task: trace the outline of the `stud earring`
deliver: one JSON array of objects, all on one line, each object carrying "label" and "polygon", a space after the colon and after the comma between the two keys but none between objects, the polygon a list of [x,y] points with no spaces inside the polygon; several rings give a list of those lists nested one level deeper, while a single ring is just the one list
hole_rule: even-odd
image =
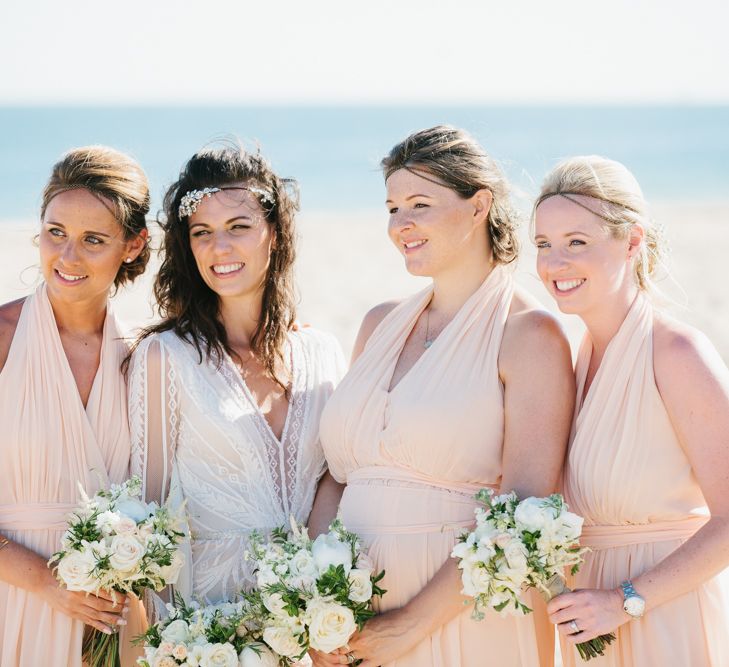
[{"label": "stud earring", "polygon": [[131,257],[126,257],[128,258],[125,258],[124,262],[127,264],[131,263],[133,261]]}]

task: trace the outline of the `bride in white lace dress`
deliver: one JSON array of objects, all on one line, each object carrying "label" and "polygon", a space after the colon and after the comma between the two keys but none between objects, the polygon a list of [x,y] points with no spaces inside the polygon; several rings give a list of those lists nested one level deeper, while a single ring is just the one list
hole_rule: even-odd
[{"label": "bride in white lace dress", "polygon": [[287,524],[290,515],[306,523],[318,488],[317,512],[328,517],[335,511],[326,506],[335,484],[328,474],[318,435],[320,412],[345,368],[342,353],[333,336],[312,329],[295,327],[292,281],[294,242],[293,218],[296,205],[286,182],[275,175],[261,155],[229,147],[201,151],[192,157],[165,196],[164,259],[154,289],[163,320],[145,331],[131,358],[129,371],[132,472],[142,475],[146,500],[185,502],[189,518],[190,541],[186,543],[187,559],[175,591],[206,603],[230,600],[254,582],[244,554],[250,532]]}]

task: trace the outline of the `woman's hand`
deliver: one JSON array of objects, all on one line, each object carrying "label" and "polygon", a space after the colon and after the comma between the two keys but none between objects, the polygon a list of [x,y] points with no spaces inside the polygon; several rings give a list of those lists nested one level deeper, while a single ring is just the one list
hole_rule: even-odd
[{"label": "woman's hand", "polygon": [[125,618],[129,608],[126,595],[116,592],[112,596],[111,592],[102,590],[89,594],[82,592],[69,591],[51,576],[37,592],[48,605],[70,617],[81,621],[85,624],[107,634],[111,634],[117,631],[120,626],[126,625]]},{"label": "woman's hand", "polygon": [[360,667],[376,667],[393,661],[410,651],[423,637],[417,630],[417,626],[403,608],[387,612],[370,619],[361,632],[356,632],[350,639],[347,647],[330,654],[324,654],[312,649],[310,653],[315,667],[329,667],[333,665],[351,664],[355,660],[361,660]]},{"label": "woman's hand", "polygon": [[608,634],[630,619],[629,615],[623,610],[623,596],[621,591],[617,589],[609,590],[581,589],[570,593],[565,593],[552,599],[547,606],[550,621],[556,625],[559,632],[569,643],[574,644],[585,642],[598,636]]}]

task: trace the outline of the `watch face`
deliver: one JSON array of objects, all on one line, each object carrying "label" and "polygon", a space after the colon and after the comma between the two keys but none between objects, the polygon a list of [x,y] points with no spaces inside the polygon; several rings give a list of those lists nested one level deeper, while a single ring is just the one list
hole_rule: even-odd
[{"label": "watch face", "polygon": [[634,617],[641,617],[645,610],[645,602],[643,598],[639,596],[630,596],[624,600],[624,610],[630,615]]}]

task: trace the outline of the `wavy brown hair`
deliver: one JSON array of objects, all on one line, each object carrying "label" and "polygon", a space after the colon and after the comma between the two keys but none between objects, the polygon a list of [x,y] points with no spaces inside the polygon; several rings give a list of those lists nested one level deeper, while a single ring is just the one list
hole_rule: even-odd
[{"label": "wavy brown hair", "polygon": [[223,350],[235,358],[240,359],[229,344],[225,329],[219,317],[219,296],[204,282],[198,270],[190,245],[187,217],[180,218],[179,209],[182,198],[191,190],[240,184],[269,192],[271,198],[254,193],[272,230],[274,240],[264,287],[259,321],[251,341],[252,352],[263,364],[268,375],[286,389],[287,379],[279,377],[276,367],[283,363],[283,354],[286,337],[295,319],[295,295],[293,281],[293,271],[295,256],[295,213],[298,209],[298,199],[295,181],[278,177],[259,151],[249,152],[238,144],[227,144],[218,148],[206,148],[196,153],[183,168],[177,181],[168,188],[163,201],[163,219],[159,221],[164,233],[162,244],[163,260],[154,285],[154,294],[162,321],[143,330],[138,342],[150,334],[171,330],[195,347],[202,363],[203,357],[221,364]]},{"label": "wavy brown hair", "polygon": [[[122,228],[124,239],[129,240],[147,229],[146,217],[150,206],[150,196],[147,178],[141,166],[130,156],[107,146],[93,145],[73,149],[65,154],[54,166],[50,177],[43,191],[41,206],[41,220],[52,199],[59,194],[73,189],[85,189],[100,200],[110,211]],[[150,248],[146,243],[140,254],[131,262],[121,264],[114,281],[115,288],[132,281],[143,273],[150,258]]]},{"label": "wavy brown hair", "polygon": [[381,164],[386,181],[396,170],[405,169],[421,176],[425,173],[434,178],[438,184],[448,187],[463,198],[469,198],[482,189],[489,190],[494,197],[487,218],[487,228],[494,261],[506,265],[517,259],[520,245],[518,236],[519,216],[511,204],[509,184],[500,168],[472,136],[463,130],[445,125],[439,125],[416,132],[392,148],[388,155],[382,159]]}]

